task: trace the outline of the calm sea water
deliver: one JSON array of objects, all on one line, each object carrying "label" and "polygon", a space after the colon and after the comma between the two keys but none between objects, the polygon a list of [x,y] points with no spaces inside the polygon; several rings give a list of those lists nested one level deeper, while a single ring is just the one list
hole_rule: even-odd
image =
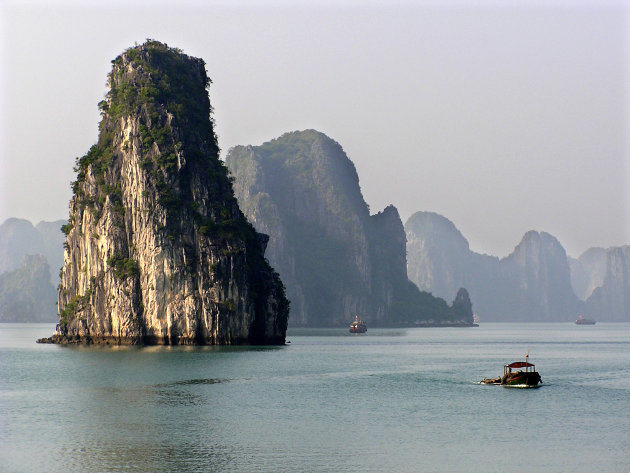
[{"label": "calm sea water", "polygon": [[[482,324],[479,328],[455,329],[370,330],[364,335],[350,335],[344,330],[290,330],[288,346],[272,348],[222,348],[158,347],[141,348],[65,347],[34,344],[36,338],[52,334],[53,325],[0,324],[0,472],[504,472],[630,472],[630,324],[600,324],[582,327],[569,324]],[[521,360],[528,350],[545,384],[539,389],[512,389],[477,384],[480,378],[501,375],[503,363]]]}]

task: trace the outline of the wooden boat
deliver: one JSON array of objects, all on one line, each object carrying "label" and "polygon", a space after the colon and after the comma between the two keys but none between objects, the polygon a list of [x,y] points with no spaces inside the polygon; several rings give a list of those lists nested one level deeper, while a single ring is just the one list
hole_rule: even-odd
[{"label": "wooden boat", "polygon": [[576,320],[575,319],[575,324],[580,325],[595,325],[596,323],[596,321],[592,319],[586,318],[585,318],[581,315],[580,314]]},{"label": "wooden boat", "polygon": [[496,378],[484,378],[481,382],[481,384],[486,384],[501,385],[505,387],[532,388],[540,387],[542,380],[539,374],[536,370],[534,364],[528,362],[528,354],[526,357],[526,361],[519,361],[504,365],[504,372],[503,376]]},{"label": "wooden boat", "polygon": [[349,329],[350,333],[363,333],[367,332],[367,327],[364,321],[360,320],[358,315],[355,315],[355,319],[350,325]]}]

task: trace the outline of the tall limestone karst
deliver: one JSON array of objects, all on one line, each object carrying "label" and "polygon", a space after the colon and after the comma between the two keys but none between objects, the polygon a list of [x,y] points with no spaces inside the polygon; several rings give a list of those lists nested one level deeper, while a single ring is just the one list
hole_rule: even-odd
[{"label": "tall limestone karst", "polygon": [[206,74],[204,62],[150,39],[145,44],[128,49],[112,62],[107,99],[99,104],[102,114],[98,141],[76,164],[77,179],[73,184],[69,223],[65,226],[66,248],[58,300],[60,321],[52,342],[191,344],[284,344],[288,313],[288,304],[282,283],[263,256],[268,237],[256,232],[239,209],[226,168],[219,160],[207,89],[210,82]]},{"label": "tall limestone karst", "polygon": [[292,309],[292,326],[337,326],[347,324],[358,314],[371,326],[441,323],[468,324],[454,318],[454,311],[442,300],[421,291],[407,279],[404,229],[396,207],[390,206],[372,216],[361,192],[356,169],[339,144],[322,133],[312,130],[288,133],[260,146],[237,146],[228,152],[225,162],[235,178],[235,192],[243,211],[258,230],[270,235],[268,257],[285,282]]},{"label": "tall limestone karst", "polygon": [[467,240],[449,219],[433,212],[415,212],[405,223],[407,242],[408,275],[410,279],[417,284],[420,289],[431,292],[439,297],[449,298],[461,287],[467,288],[471,295],[477,312],[484,311],[485,300],[493,293],[500,282],[498,271],[499,258],[492,256],[475,253],[470,248]]},{"label": "tall limestone karst", "polygon": [[553,322],[574,320],[584,306],[572,290],[569,263],[565,250],[555,237],[545,232],[529,231],[523,237],[512,253],[500,261],[501,277],[505,284],[502,293],[495,298],[501,306],[503,313],[522,321],[530,321]]}]

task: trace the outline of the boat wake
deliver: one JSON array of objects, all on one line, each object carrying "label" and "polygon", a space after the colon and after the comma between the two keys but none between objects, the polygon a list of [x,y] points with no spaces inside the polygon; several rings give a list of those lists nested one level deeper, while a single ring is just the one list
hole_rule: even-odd
[{"label": "boat wake", "polygon": [[[542,381],[540,384],[534,385],[520,384],[512,385],[497,383],[490,383],[482,381],[478,382],[471,383],[473,384],[487,386],[502,386],[506,388],[527,389],[536,389],[542,387]],[[548,383],[547,386],[549,386]]]},{"label": "boat wake", "polygon": [[501,385],[506,388],[527,389],[536,389],[541,387],[542,385],[542,381],[541,384],[532,385],[522,384],[507,384]]}]

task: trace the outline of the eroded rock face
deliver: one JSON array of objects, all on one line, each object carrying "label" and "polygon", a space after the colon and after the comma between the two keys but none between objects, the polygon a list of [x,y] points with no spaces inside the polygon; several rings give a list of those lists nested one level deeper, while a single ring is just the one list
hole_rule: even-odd
[{"label": "eroded rock face", "polygon": [[407,221],[405,225],[407,244],[408,275],[410,280],[416,283],[420,289],[431,292],[439,297],[451,299],[461,286],[470,287],[471,281],[467,274],[472,264],[470,260],[472,253],[469,248],[469,243],[450,220],[438,214],[430,212],[416,212]]},{"label": "eroded rock face", "polygon": [[582,305],[571,288],[569,262],[565,250],[557,239],[548,233],[532,231],[526,233],[513,252],[501,261],[501,277],[507,283],[504,292],[506,300],[513,303],[511,314],[522,321],[541,321],[548,322],[573,320],[576,314],[580,313]]},{"label": "eroded rock face", "polygon": [[219,159],[206,88],[210,84],[203,61],[154,41],[129,49],[113,61],[107,99],[99,104],[102,111],[99,140],[77,164],[67,232],[65,258],[58,299],[60,322],[52,341],[67,342],[189,344],[284,344],[288,313],[288,304],[282,283],[263,256],[268,239],[253,229],[238,207],[226,169]]},{"label": "eroded rock face", "polygon": [[287,293],[292,305],[292,324],[299,325],[331,326],[349,323],[358,312],[369,323],[374,323],[385,314],[384,302],[377,294],[371,294],[373,280],[369,231],[370,215],[359,189],[356,170],[339,145],[328,137],[313,130],[290,133],[259,147],[241,146],[229,150],[226,162],[235,178],[235,191],[243,210],[257,230],[270,235],[269,258],[278,269],[287,287]]}]

